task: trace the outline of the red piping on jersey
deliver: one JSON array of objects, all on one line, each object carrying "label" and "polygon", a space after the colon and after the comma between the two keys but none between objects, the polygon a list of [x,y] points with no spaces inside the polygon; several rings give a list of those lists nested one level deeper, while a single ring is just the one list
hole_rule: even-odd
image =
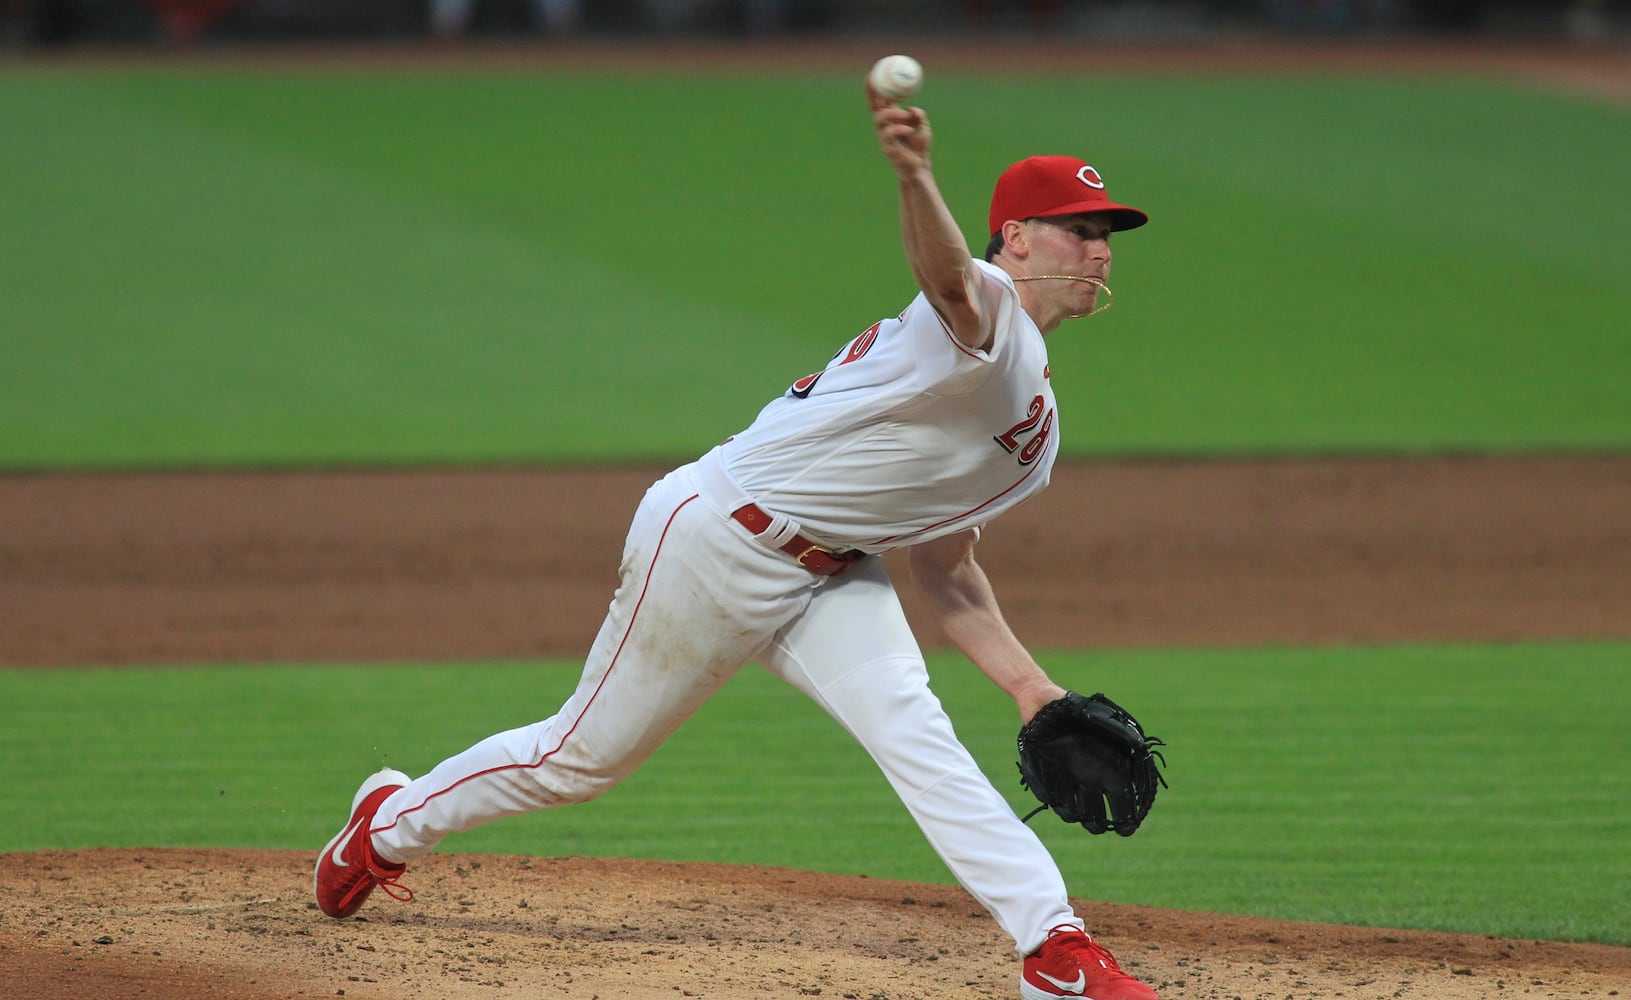
[{"label": "red piping on jersey", "polygon": [[[1001,499],[1027,481],[1041,466],[1034,463],[1023,476],[1009,487],[976,506],[959,514],[944,519],[911,533],[913,535],[920,535],[957,520],[971,516]],[[908,536],[898,535],[880,539],[871,544],[878,545],[887,544]]]},{"label": "red piping on jersey", "polygon": [[936,319],[955,348],[967,356],[984,360],[987,356],[969,347],[957,338],[955,334],[937,310],[933,310]]},{"label": "red piping on jersey", "polygon": [[629,624],[601,680],[580,714],[554,748],[541,755],[539,759],[529,764],[510,764],[486,769],[462,778],[446,788],[428,795],[421,803],[399,813],[396,820],[386,826],[370,828],[369,835],[390,830],[405,816],[423,809],[434,799],[450,792],[464,784],[503,771],[517,769],[536,769],[561,749],[574,732],[589,709],[594,703],[612,673],[633,629],[668,532],[680,511],[691,502],[698,499],[699,495],[693,494],[675,507],[659,538],[658,545],[646,570],[646,582],[631,614]]}]

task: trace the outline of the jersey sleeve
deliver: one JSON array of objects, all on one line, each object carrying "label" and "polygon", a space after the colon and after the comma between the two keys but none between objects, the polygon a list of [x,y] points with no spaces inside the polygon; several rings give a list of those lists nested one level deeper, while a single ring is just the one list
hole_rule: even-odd
[{"label": "jersey sleeve", "polygon": [[992,339],[991,345],[985,353],[993,360],[1004,352],[1012,338],[1017,316],[1022,312],[1017,290],[1011,276],[1001,268],[983,261],[975,260],[976,265],[982,274],[981,297],[982,316],[987,317],[991,325]]},{"label": "jersey sleeve", "polygon": [[[970,348],[956,338],[947,324],[936,315],[935,330],[929,332],[926,325],[918,328],[929,333],[918,344],[918,369],[926,384],[939,394],[950,395],[967,391],[989,374],[994,363],[999,362],[1013,340],[1015,327],[1023,313],[1012,279],[1001,269],[986,262],[975,260],[981,278],[978,289],[981,311],[991,334],[989,347],[982,349]],[[921,295],[912,307],[932,309]]]}]

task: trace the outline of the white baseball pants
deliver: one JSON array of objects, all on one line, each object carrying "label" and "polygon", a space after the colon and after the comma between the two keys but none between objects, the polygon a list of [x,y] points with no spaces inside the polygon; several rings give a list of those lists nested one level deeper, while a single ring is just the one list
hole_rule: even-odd
[{"label": "white baseball pants", "polygon": [[371,827],[374,849],[387,861],[410,862],[431,852],[444,837],[503,817],[596,798],[629,774],[744,664],[753,659],[815,700],[869,751],[948,869],[1014,939],[1021,954],[1040,946],[1051,927],[1082,924],[1070,909],[1063,877],[1043,845],[991,785],[957,737],[929,683],[925,663],[880,559],[863,560],[838,577],[815,577],[774,546],[798,531],[781,520],[758,538],[728,516],[747,499],[709,458],[669,474],[647,492],[632,522],[620,568],[620,583],[575,692],[553,718],[489,737],[388,797]]}]

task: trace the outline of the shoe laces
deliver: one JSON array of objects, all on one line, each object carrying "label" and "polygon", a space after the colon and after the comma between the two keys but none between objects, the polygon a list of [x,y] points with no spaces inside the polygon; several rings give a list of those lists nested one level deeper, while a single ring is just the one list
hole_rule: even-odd
[{"label": "shoe laces", "polygon": [[371,844],[367,839],[367,824],[363,828],[365,840],[362,845],[366,858],[363,868],[374,884],[392,898],[401,902],[410,902],[415,897],[412,891],[398,880],[406,872],[406,865],[386,864],[377,858]]},{"label": "shoe laces", "polygon": [[1088,971],[1101,970],[1111,978],[1133,979],[1122,970],[1112,953],[1101,945],[1089,934],[1084,931],[1069,925],[1062,925],[1049,930],[1048,944],[1054,949],[1069,955]]},{"label": "shoe laces", "polygon": [[371,885],[380,889],[393,899],[402,902],[410,902],[414,897],[413,891],[398,880],[406,872],[406,865],[388,865],[377,858],[368,839],[369,833],[368,826],[365,822],[360,828],[357,835],[363,838],[360,847],[362,854],[360,869],[365,875],[346,896],[348,902],[356,893]]},{"label": "shoe laces", "polygon": [[381,875],[370,869],[370,875],[374,880],[378,888],[394,899],[401,902],[411,902],[414,897],[412,890],[398,881],[399,873],[388,875]]}]

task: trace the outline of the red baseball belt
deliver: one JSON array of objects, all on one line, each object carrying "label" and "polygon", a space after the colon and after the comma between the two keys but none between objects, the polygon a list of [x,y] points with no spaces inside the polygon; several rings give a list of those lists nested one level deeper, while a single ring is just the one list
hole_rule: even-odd
[{"label": "red baseball belt", "polygon": [[[822,576],[832,576],[842,573],[857,561],[865,557],[865,553],[858,550],[837,551],[813,542],[801,535],[796,535],[778,548],[792,556],[797,563],[810,572]],[[749,504],[734,511],[731,516],[755,535],[761,534],[770,528],[773,518],[757,505]]]}]

